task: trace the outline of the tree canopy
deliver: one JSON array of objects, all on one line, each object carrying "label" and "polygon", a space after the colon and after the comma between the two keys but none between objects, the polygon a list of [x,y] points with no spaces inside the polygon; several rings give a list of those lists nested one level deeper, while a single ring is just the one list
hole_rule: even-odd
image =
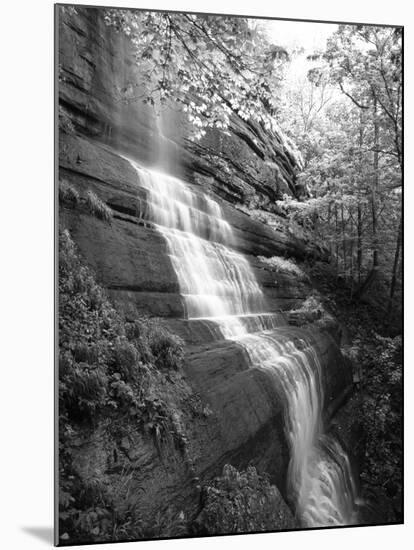
[{"label": "tree canopy", "polygon": [[400,28],[340,25],[328,41],[326,49],[307,56],[307,67],[298,78],[287,80],[278,116],[281,126],[297,144],[304,158],[303,170],[299,176],[311,197],[302,203],[287,197],[282,205],[293,219],[309,226],[330,246],[332,259],[339,275],[349,281],[352,294],[360,298],[375,286],[379,297],[388,291],[389,301],[381,299],[381,305],[390,313],[393,308],[396,289],[401,285],[401,245],[402,223],[401,217],[402,153],[402,37]]},{"label": "tree canopy", "polygon": [[[198,130],[197,137],[203,136],[205,127],[227,128],[232,111],[244,119],[253,119],[261,122],[269,129],[273,119],[269,113],[277,102],[277,90],[281,84],[283,67],[288,55],[283,49],[269,43],[262,28],[246,18],[160,12],[145,12],[129,10],[107,9],[105,16],[106,22],[128,36],[132,42],[136,59],[141,71],[140,99],[153,105],[172,100],[182,104],[190,120]],[[127,98],[136,99],[136,89],[123,90]]]},{"label": "tree canopy", "polygon": [[[388,312],[392,309],[396,292],[400,286],[401,268],[402,100],[402,32],[400,28],[359,25],[339,25],[322,50],[309,52],[299,49],[288,51],[270,42],[264,24],[248,18],[177,13],[105,9],[105,19],[108,24],[129,37],[141,75],[140,82],[122,89],[123,98],[129,101],[139,99],[160,109],[164,103],[174,102],[186,113],[194,129],[193,137],[201,138],[209,126],[227,131],[232,112],[247,120],[255,120],[268,130],[280,127],[300,151],[304,163],[297,179],[308,200],[287,198],[274,206],[294,223],[310,229],[330,247],[332,260],[339,275],[349,281],[352,294],[361,297],[378,283],[389,293]],[[303,68],[292,77],[289,70],[300,59]]]}]

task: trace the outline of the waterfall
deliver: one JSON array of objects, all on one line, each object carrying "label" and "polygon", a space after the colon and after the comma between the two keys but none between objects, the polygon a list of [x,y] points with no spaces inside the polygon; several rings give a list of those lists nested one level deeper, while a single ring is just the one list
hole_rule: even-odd
[{"label": "waterfall", "polygon": [[348,457],[336,440],[324,433],[322,418],[324,396],[322,374],[318,356],[306,331],[295,331],[302,336],[289,339],[286,335],[287,327],[283,316],[266,311],[266,300],[247,259],[233,248],[235,240],[232,228],[224,218],[219,204],[205,194],[193,190],[181,180],[157,171],[144,169],[129,161],[136,171],[139,186],[145,188],[148,194],[148,210],[146,214],[166,240],[171,261],[177,276],[188,319],[209,319],[215,323],[222,338],[237,341],[247,352],[251,365],[264,370],[277,387],[282,386],[287,402],[287,435],[290,446],[289,491],[293,498],[298,518],[302,525],[308,527],[352,524],[357,522],[355,487]]}]

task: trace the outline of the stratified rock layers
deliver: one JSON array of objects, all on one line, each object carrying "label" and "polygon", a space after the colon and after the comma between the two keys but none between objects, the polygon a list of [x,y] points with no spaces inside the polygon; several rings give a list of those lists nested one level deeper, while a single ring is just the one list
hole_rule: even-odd
[{"label": "stratified rock layers", "polygon": [[[198,503],[197,484],[219,474],[224,464],[230,463],[241,469],[252,463],[259,471],[268,472],[286,499],[286,476],[289,454],[285,433],[283,391],[270,384],[264,371],[250,366],[243,347],[233,341],[214,341],[206,325],[186,320],[177,278],[169,258],[166,240],[147,219],[147,191],[140,186],[137,173],[121,155],[126,153],[145,166],[156,163],[155,144],[159,141],[153,112],[141,103],[123,105],[116,92],[138,76],[126,41],[105,25],[98,9],[79,8],[76,16],[61,19],[59,26],[60,101],[74,123],[76,134],[61,132],[59,147],[59,178],[68,181],[83,198],[90,189],[113,210],[111,223],[98,219],[82,208],[61,208],[60,223],[69,230],[85,261],[95,272],[99,283],[106,288],[115,306],[129,318],[145,315],[156,316],[187,343],[184,371],[185,381],[210,413],[185,425],[193,467],[191,474],[175,453],[164,459],[138,432],[120,444],[135,472],[134,484],[143,489],[141,499],[148,510],[164,510],[173,504],[195,514]],[[182,169],[181,176],[198,192],[208,192],[220,202],[224,216],[232,227],[237,240],[235,247],[247,257],[264,292],[269,311],[277,312],[294,308],[305,300],[311,290],[308,283],[289,272],[278,272],[258,260],[258,256],[282,256],[302,260],[309,256],[322,257],[325,253],[311,243],[295,237],[281,219],[281,229],[277,231],[253,219],[233,206],[255,192],[264,200],[273,201],[285,193],[295,194],[295,160],[278,135],[265,135],[261,129],[234,116],[230,136],[222,136],[212,130],[199,144],[177,139]],[[308,335],[318,353],[325,379],[327,410],[331,410],[351,386],[351,374],[332,338],[328,334],[311,330]],[[103,425],[87,435],[75,461],[79,472],[87,478],[98,468],[113,477],[109,458],[114,450]],[[281,339],[300,337],[302,328],[284,327],[275,330]],[[177,125],[185,136],[186,120],[179,118]]]}]

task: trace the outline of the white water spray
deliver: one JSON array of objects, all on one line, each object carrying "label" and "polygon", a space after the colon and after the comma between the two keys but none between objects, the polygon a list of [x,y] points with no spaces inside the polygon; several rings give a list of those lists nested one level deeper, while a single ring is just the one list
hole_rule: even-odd
[{"label": "white water spray", "polygon": [[287,324],[281,315],[266,312],[266,301],[247,259],[232,248],[235,242],[231,226],[227,223],[217,202],[204,194],[194,192],[181,180],[159,172],[146,170],[130,161],[137,172],[139,185],[148,191],[149,210],[146,215],[166,239],[172,264],[176,272],[188,319],[209,319],[215,322],[223,338],[239,342],[247,352],[252,365],[265,371],[278,387],[282,385],[287,400],[288,416],[288,436],[291,452],[289,471],[289,487],[295,503],[298,518],[303,526],[349,525],[357,522],[356,507],[356,494],[349,459],[337,441],[323,433],[322,414],[324,400],[321,367],[317,355],[306,332],[300,330],[301,337],[293,340],[286,336],[286,330],[275,330]]}]

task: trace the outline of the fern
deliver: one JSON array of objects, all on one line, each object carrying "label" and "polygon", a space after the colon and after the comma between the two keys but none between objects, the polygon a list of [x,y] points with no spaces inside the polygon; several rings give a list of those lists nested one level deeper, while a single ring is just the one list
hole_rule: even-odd
[{"label": "fern", "polygon": [[111,224],[112,214],[112,210],[92,191],[88,189],[86,196],[86,205],[88,209],[94,216],[107,222]]}]

